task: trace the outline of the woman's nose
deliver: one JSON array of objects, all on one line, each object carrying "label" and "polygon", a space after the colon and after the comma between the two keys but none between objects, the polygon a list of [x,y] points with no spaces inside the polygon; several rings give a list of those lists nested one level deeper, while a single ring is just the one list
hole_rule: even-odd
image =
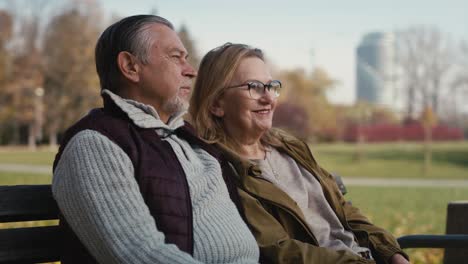
[{"label": "woman's nose", "polygon": [[261,101],[266,103],[270,103],[275,100],[276,100],[276,97],[273,91],[266,89],[265,89],[263,94],[262,95],[259,99]]}]

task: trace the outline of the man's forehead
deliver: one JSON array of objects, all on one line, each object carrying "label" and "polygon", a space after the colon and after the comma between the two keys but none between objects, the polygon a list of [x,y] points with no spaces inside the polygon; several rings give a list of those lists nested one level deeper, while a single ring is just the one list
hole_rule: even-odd
[{"label": "man's forehead", "polygon": [[182,42],[175,31],[168,27],[164,25],[160,24],[154,24],[151,29],[154,33],[155,40],[154,45],[168,52],[175,52],[188,53],[184,46]]}]

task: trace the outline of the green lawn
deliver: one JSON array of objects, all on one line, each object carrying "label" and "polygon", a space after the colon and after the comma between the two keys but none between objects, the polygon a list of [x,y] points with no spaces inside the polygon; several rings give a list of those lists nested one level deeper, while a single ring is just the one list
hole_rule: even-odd
[{"label": "green lawn", "polygon": [[13,185],[36,184],[50,184],[52,179],[52,174],[40,174],[26,173],[8,172],[4,172],[0,171],[0,185]]},{"label": "green lawn", "polygon": [[398,236],[405,234],[416,233],[420,233],[445,234],[445,226],[447,205],[450,201],[463,200],[468,200],[468,188],[429,188],[425,187],[421,188],[410,187],[370,187],[348,186],[348,193],[345,197],[349,200],[356,206],[375,223],[388,229]]},{"label": "green lawn", "polygon": [[53,151],[45,149],[35,151],[31,151],[25,148],[0,148],[0,164],[20,164],[43,165],[52,165],[55,155],[57,151]]},{"label": "green lawn", "polygon": [[[468,188],[411,188],[389,187],[365,187],[349,186],[346,198],[351,201],[356,207],[360,208],[364,215],[370,218],[373,223],[388,230],[397,237],[410,234],[444,234],[446,222],[447,204],[451,201],[464,200],[468,200]],[[406,252],[410,255],[413,264],[421,263],[442,263],[443,250],[437,249],[407,249]]]},{"label": "green lawn", "polygon": [[[363,146],[363,160],[359,161],[356,160],[356,145],[352,144],[311,144],[311,148],[319,163],[327,170],[347,177],[403,178],[455,179],[468,179],[468,141],[463,141],[459,142],[438,142],[433,144],[433,161],[431,169],[425,177],[423,174],[423,147],[421,143],[407,143],[367,144]],[[35,152],[31,152],[24,148],[0,148],[0,164],[10,163],[40,165],[51,165],[55,156],[56,151],[51,151],[47,149],[43,149]]]},{"label": "green lawn", "polygon": [[319,163],[323,167],[329,171],[348,177],[402,178],[420,178],[443,179],[468,179],[468,141],[461,141],[463,142],[434,143],[433,148],[433,160],[431,168],[426,176],[423,175],[423,146],[419,143],[367,144],[363,146],[363,158],[360,162],[356,160],[356,145],[350,144],[311,144],[311,148]]}]

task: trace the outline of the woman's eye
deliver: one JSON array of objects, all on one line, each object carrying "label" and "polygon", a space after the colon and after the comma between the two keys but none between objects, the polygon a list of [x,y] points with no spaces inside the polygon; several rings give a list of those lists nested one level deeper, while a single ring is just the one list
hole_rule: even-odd
[{"label": "woman's eye", "polygon": [[261,86],[260,83],[255,82],[252,82],[250,83],[249,84],[252,89],[257,89]]}]

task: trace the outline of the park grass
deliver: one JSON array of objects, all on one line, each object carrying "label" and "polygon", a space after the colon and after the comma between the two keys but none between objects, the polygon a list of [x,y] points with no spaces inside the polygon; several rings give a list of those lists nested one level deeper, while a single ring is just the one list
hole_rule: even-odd
[{"label": "park grass", "polygon": [[[431,188],[399,187],[369,187],[349,186],[346,199],[352,201],[353,205],[357,207],[375,224],[384,228],[392,233],[396,237],[412,234],[444,234],[446,222],[447,204],[452,201],[463,200],[468,200],[468,188],[439,188],[435,187]],[[413,264],[422,263],[442,263],[443,250],[439,249],[407,249],[406,252],[410,255]]]},{"label": "park grass", "polygon": [[38,165],[52,165],[54,159],[57,152],[56,150],[41,149],[34,151],[29,150],[26,148],[15,147],[17,148],[0,148],[0,164],[15,164]]},{"label": "park grass", "polygon": [[329,171],[345,177],[393,178],[417,178],[440,179],[468,179],[468,141],[461,141],[459,142],[437,142],[433,144],[433,159],[431,168],[425,176],[423,173],[423,165],[424,161],[423,146],[421,143],[413,143],[405,142],[381,144],[366,144],[362,146],[363,157],[360,161],[356,157],[356,145],[352,144],[311,144],[311,148],[320,165]]},{"label": "park grass", "polygon": [[345,197],[349,200],[376,224],[384,227],[389,230],[397,236],[408,234],[420,233],[433,234],[445,234],[445,228],[447,205],[450,201],[464,200],[468,200],[468,188],[420,187],[379,187],[357,186],[348,186],[348,193]]},{"label": "park grass", "polygon": [[32,173],[10,172],[4,172],[0,171],[0,185],[14,185],[37,184],[51,184],[52,178],[52,174],[40,174]]},{"label": "park grass", "polygon": [[[333,144],[310,144],[311,148],[320,165],[329,171],[345,177],[393,178],[417,178],[440,179],[468,179],[468,141],[457,141],[455,142],[434,142],[432,147],[433,151],[433,160],[431,168],[426,175],[423,175],[423,147],[422,143],[408,142],[382,143],[376,144],[363,144],[362,149],[364,154],[362,160],[356,160],[356,145],[343,143]],[[47,148],[43,148],[36,151],[30,151],[26,148],[6,148],[4,147],[0,149],[0,164],[52,165],[56,150],[51,150]]]}]

